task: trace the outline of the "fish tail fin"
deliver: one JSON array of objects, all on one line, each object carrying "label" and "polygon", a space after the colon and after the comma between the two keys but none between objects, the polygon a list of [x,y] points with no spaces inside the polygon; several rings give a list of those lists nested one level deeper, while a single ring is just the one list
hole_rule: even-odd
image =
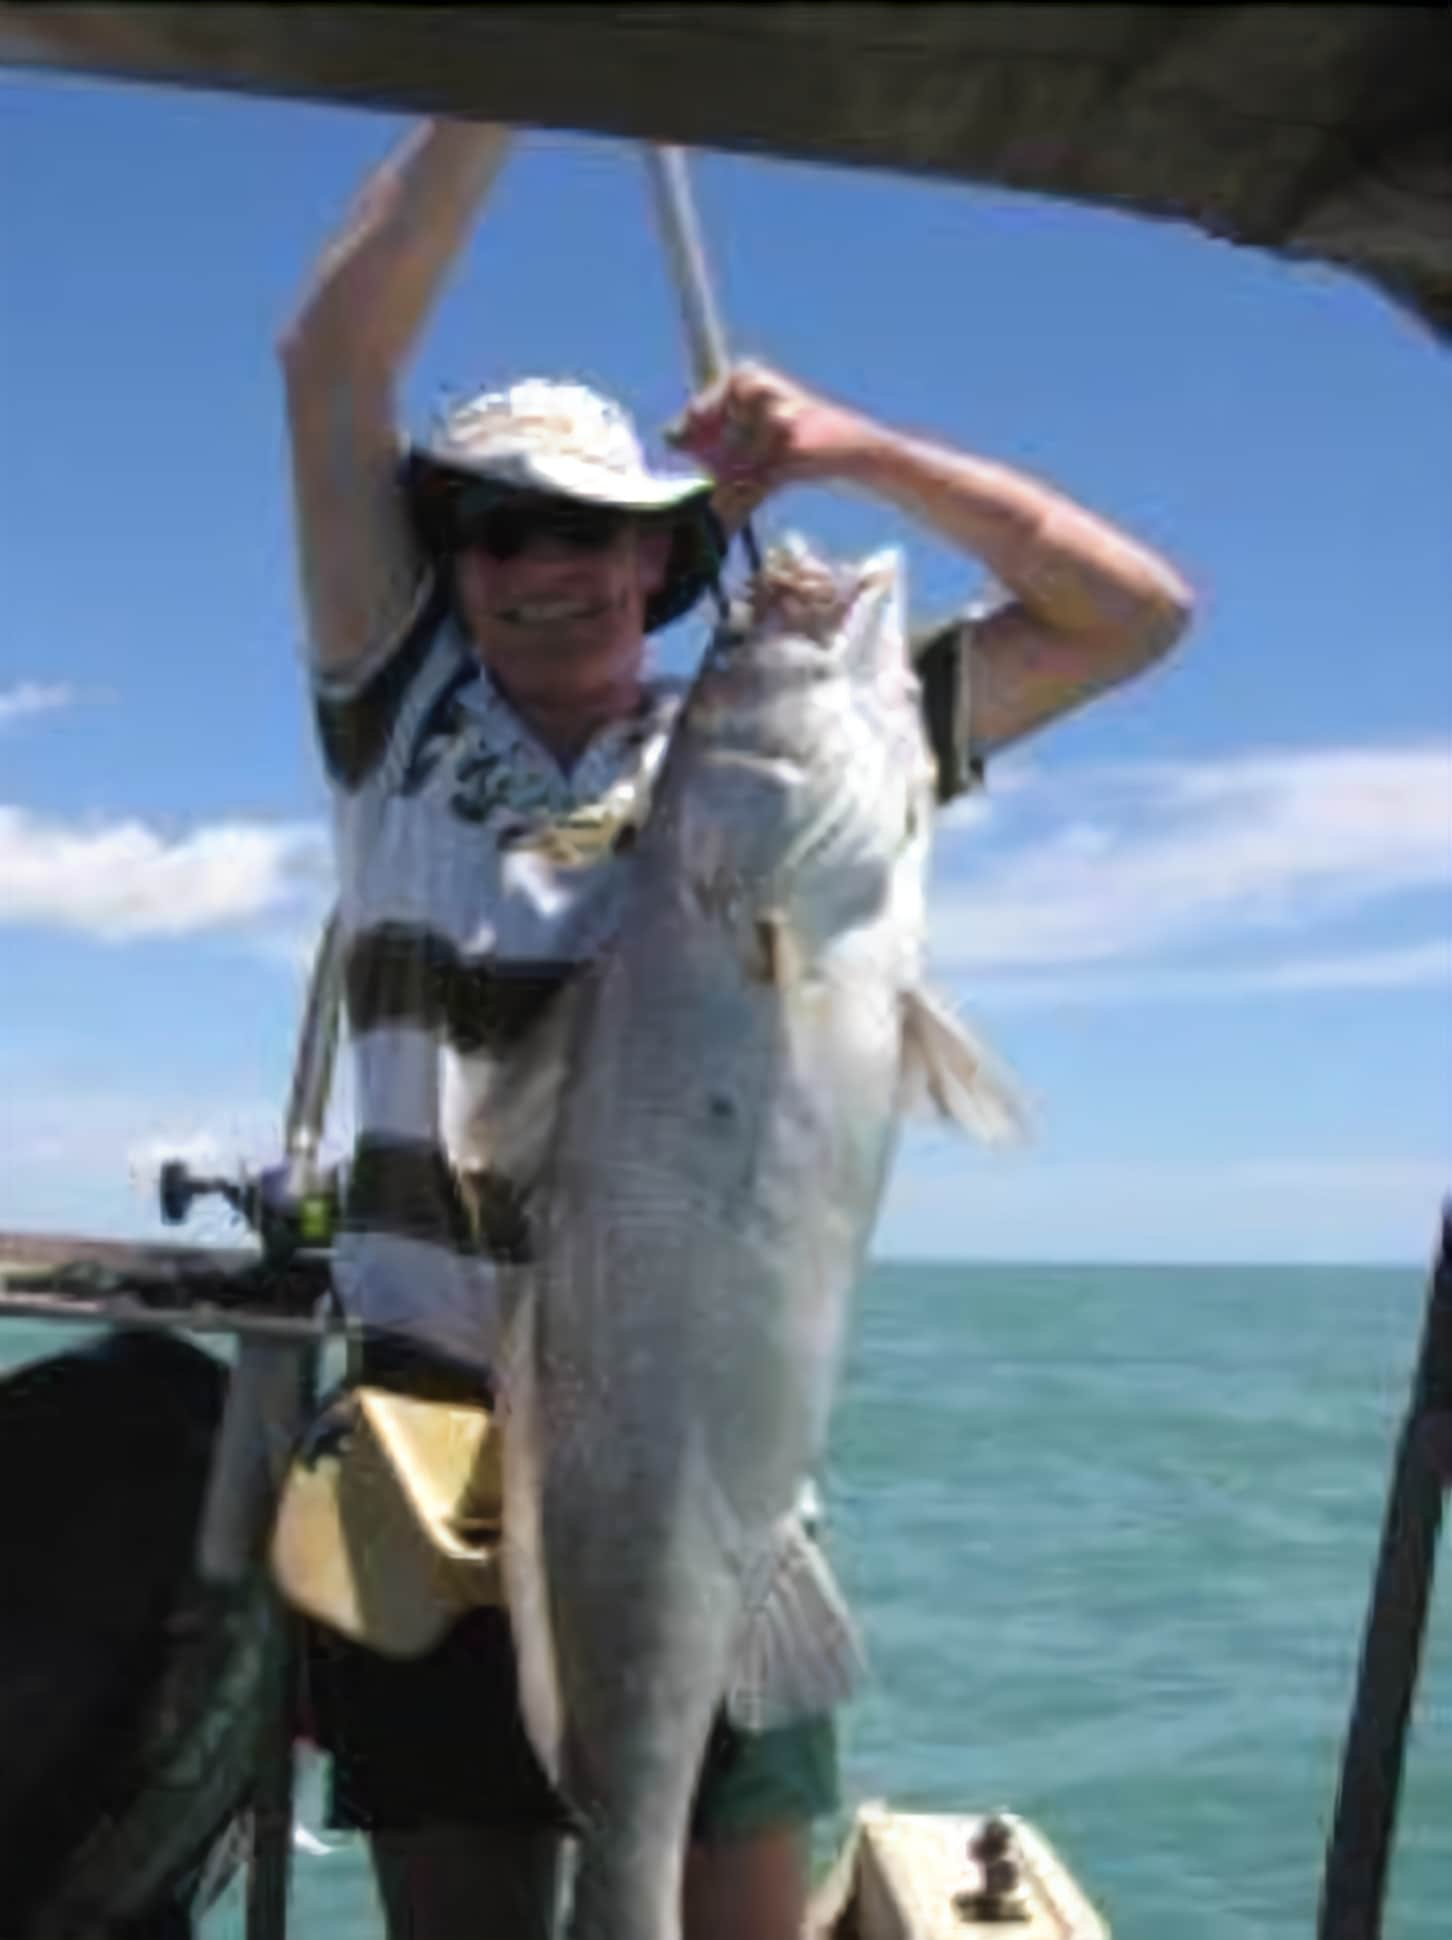
[{"label": "fish tail fin", "polygon": [[989,1145],[1024,1144],[1032,1134],[1030,1114],[1016,1084],[1001,1067],[980,1038],[938,996],[917,987],[905,993],[902,1071],[903,1102],[908,1109],[931,1107],[940,1118],[954,1123]]},{"label": "fish tail fin", "polygon": [[543,1550],[541,1453],[535,1370],[536,1299],[527,1293],[510,1304],[502,1356],[504,1412],[502,1447],[503,1491],[503,1570],[509,1619],[515,1647],[522,1714],[531,1743],[550,1782],[558,1787],[562,1776],[564,1723]]},{"label": "fish tail fin", "polygon": [[856,1628],[823,1553],[794,1517],[779,1533],[757,1594],[749,1599],[725,1697],[727,1714],[740,1729],[759,1731],[833,1710],[853,1693],[865,1661]]}]

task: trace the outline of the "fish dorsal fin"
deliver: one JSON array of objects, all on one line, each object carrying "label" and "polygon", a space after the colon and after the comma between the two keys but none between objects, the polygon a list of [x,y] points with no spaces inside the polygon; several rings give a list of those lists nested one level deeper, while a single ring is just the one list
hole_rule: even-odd
[{"label": "fish dorsal fin", "polygon": [[931,1111],[990,1145],[1024,1144],[1031,1135],[1031,1119],[1018,1088],[976,1034],[938,996],[916,987],[903,995],[902,1100],[905,1110]]},{"label": "fish dorsal fin", "polygon": [[860,680],[873,682],[887,672],[907,671],[908,663],[906,612],[902,554],[896,549],[885,549],[861,561],[857,568],[857,586],[853,603],[842,628],[840,646],[843,663]]}]

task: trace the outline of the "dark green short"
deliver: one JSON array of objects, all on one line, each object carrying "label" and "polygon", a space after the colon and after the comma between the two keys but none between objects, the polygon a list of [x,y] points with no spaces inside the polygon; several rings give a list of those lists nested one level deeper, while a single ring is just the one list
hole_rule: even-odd
[{"label": "dark green short", "polygon": [[725,1726],[718,1727],[706,1761],[693,1815],[693,1836],[709,1844],[748,1838],[770,1827],[807,1824],[835,1813],[841,1805],[835,1720],[828,1714],[759,1733],[744,1733]]},{"label": "dark green short", "polygon": [[[414,1660],[389,1659],[310,1626],[308,1723],[317,1741],[332,1754],[331,1825],[361,1830],[401,1830],[433,1825],[523,1824],[569,1830],[571,1820],[537,1764],[520,1717],[512,1641],[504,1611],[480,1608],[464,1617],[434,1651]],[[712,1842],[742,1839],[773,1825],[805,1824],[837,1810],[839,1802],[836,1730],[830,1715],[762,1733],[745,1733],[719,1722],[707,1750],[693,1818],[693,1836]]]}]

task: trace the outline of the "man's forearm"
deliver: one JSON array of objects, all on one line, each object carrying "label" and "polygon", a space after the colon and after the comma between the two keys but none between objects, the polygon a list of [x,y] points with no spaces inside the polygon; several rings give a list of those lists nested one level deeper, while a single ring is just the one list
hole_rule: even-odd
[{"label": "man's forearm", "polygon": [[1169,563],[1048,487],[1009,468],[889,431],[864,420],[850,455],[838,470],[839,479],[891,502],[985,564],[1036,618],[1065,634],[1137,642],[1151,653],[1170,643],[1182,629],[1191,605],[1190,591]]},{"label": "man's forearm", "polygon": [[1044,485],[1009,468],[888,430],[863,414],[814,394],[761,365],[741,364],[692,400],[668,435],[716,478],[716,508],[729,530],[782,485],[812,483],[858,488],[894,505],[988,567],[1015,598],[971,627],[955,625],[930,652],[947,677],[939,682],[945,793],[953,792],[957,748],[981,752],[1007,745],[1145,669],[1180,637],[1192,610],[1192,595],[1174,568],[1156,554]]},{"label": "man's forearm", "polygon": [[315,348],[332,360],[348,354],[366,359],[385,372],[396,368],[417,336],[482,199],[506,153],[512,130],[494,125],[432,121],[413,133],[369,178],[338,235],[323,251],[309,292],[284,337],[284,354],[302,358]]}]

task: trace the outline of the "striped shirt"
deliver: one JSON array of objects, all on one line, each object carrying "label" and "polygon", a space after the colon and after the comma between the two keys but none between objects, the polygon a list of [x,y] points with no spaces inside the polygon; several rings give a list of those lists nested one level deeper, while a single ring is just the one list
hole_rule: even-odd
[{"label": "striped shirt", "polygon": [[[343,1305],[367,1327],[404,1335],[430,1350],[486,1369],[496,1358],[499,1322],[495,1263],[523,1256],[523,1212],[509,1179],[486,1169],[462,1170],[450,1153],[451,1100],[465,1081],[472,1099],[488,1098],[489,1071],[538,1021],[553,998],[614,934],[630,864],[621,833],[641,821],[685,693],[681,682],[650,681],[634,715],[602,727],[567,773],[531,735],[470,649],[435,582],[426,581],[401,636],[347,680],[315,676],[316,717],[331,790],[346,970],[346,1012],[354,1052],[357,1135],[334,1264]],[[916,648],[926,722],[944,800],[968,786],[961,688],[964,622],[951,622]]]}]

